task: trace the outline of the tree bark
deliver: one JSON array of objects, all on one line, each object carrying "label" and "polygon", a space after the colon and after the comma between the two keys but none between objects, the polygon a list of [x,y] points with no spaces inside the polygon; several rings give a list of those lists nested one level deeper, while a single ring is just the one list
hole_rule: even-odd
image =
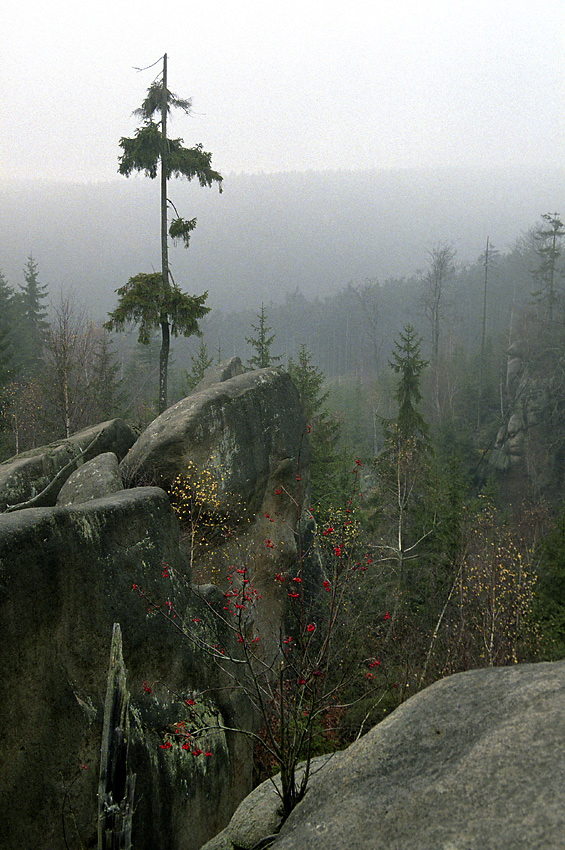
[{"label": "tree bark", "polygon": [[160,352],[159,383],[159,413],[163,413],[167,407],[168,373],[168,365],[170,345],[170,327],[167,321],[161,321],[162,342]]},{"label": "tree bark", "polygon": [[[167,116],[168,102],[167,77],[167,55],[165,52],[163,61],[161,116],[161,252],[162,279],[164,287],[169,287],[168,241],[167,220]],[[162,340],[160,355],[159,388],[159,414],[167,409],[167,379],[170,342],[169,326],[166,320],[161,320]]]}]

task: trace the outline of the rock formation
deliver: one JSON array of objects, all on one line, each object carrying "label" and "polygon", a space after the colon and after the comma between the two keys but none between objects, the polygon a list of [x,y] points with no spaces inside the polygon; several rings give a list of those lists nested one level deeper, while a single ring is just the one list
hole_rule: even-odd
[{"label": "rock formation", "polygon": [[80,504],[124,489],[117,457],[113,452],[106,452],[98,455],[94,458],[81,466],[71,474],[59,492],[57,499],[57,506],[69,506],[75,504]]},{"label": "rock formation", "polygon": [[[212,665],[158,615],[148,615],[148,604],[131,586],[138,583],[160,605],[172,593],[171,582],[163,578],[163,565],[182,574],[187,562],[178,544],[178,527],[165,493],[157,488],[138,488],[69,508],[45,508],[25,510],[0,517],[0,620],[4,698],[0,712],[0,797],[2,804],[3,847],[21,847],[21,826],[26,823],[26,839],[31,846],[61,847],[61,813],[66,792],[72,787],[67,810],[69,830],[75,821],[85,846],[96,831],[96,793],[103,705],[111,634],[114,621],[121,624],[124,637],[124,654],[132,696],[132,770],[137,773],[135,843],[137,848],[198,847],[214,824],[219,828],[248,786],[250,766],[244,742],[220,731],[223,725],[247,726],[253,721],[240,698],[218,689],[226,685]],[[174,752],[160,749],[168,730],[181,721],[191,728],[206,716],[206,725],[218,725],[218,733],[203,738],[198,748],[211,750],[213,758],[193,757],[175,744]],[[205,623],[209,615],[205,604],[194,599],[192,615]],[[143,682],[151,683],[151,694],[143,690]],[[183,702],[196,695],[193,708]]]},{"label": "rock formation", "polygon": [[[192,505],[191,514],[214,536],[214,546],[191,547],[193,572],[199,581],[212,581],[223,587],[228,565],[244,561],[254,585],[261,594],[262,603],[256,614],[256,629],[261,632],[264,651],[272,655],[276,646],[287,593],[273,577],[289,569],[297,557],[294,530],[296,526],[298,505],[309,490],[310,451],[297,391],[288,375],[278,369],[263,369],[242,374],[190,395],[163,413],[142,434],[119,466],[124,481],[134,483],[154,483],[168,490],[177,482]],[[190,521],[185,531],[191,536],[194,531]]]},{"label": "rock formation", "polygon": [[192,395],[209,388],[217,384],[238,376],[244,373],[243,367],[239,357],[233,357],[227,361],[208,368],[203,378],[189,394]]},{"label": "rock formation", "polygon": [[57,487],[51,487],[51,491],[42,506],[50,506],[55,504],[60,489],[67,479],[78,466],[103,452],[112,452],[121,460],[135,441],[135,436],[130,428],[119,418],[83,430],[64,440],[58,441],[46,446],[23,453],[0,464],[0,510],[5,510],[7,506],[25,502],[36,497],[57,479]]},{"label": "rock formation", "polygon": [[[199,632],[202,644],[230,647],[233,635],[212,612],[221,605],[222,594],[209,584],[184,597],[180,578],[190,581],[191,570],[205,571],[207,560],[196,561],[181,544],[178,523],[164,489],[134,483],[170,485],[179,474],[187,477],[200,520],[223,517],[230,522],[230,535],[213,543],[219,559],[250,558],[258,578],[265,585],[262,620],[275,630],[283,608],[273,589],[273,576],[292,561],[299,505],[280,495],[308,485],[308,453],[298,396],[288,376],[274,369],[227,378],[225,383],[199,391],[166,412],[140,438],[116,473],[117,462],[131,443],[99,441],[97,458],[74,472],[59,493],[58,506],[23,509],[0,515],[0,653],[4,698],[0,704],[0,785],[2,845],[7,850],[21,850],[24,824],[26,845],[51,850],[63,846],[62,821],[66,823],[68,846],[95,846],[98,776],[110,643],[115,622],[121,627],[126,678],[130,694],[130,770],[136,774],[133,845],[138,850],[194,850],[226,824],[237,805],[250,789],[252,760],[249,738],[230,729],[250,729],[256,721],[245,696],[194,641],[186,640],[164,614],[169,600]],[[4,504],[27,500],[93,440],[91,435],[75,438],[4,466]],[[209,490],[195,484],[213,476],[213,502]],[[273,551],[264,544],[269,536],[285,545]],[[130,489],[119,490],[121,476]],[[29,465],[26,481],[19,470]]]},{"label": "rock formation", "polygon": [[[319,759],[306,796],[289,817],[273,843],[268,844],[275,850],[390,850],[436,850],[440,849],[557,850],[563,847],[565,831],[565,661],[463,672],[438,682],[408,700],[360,740],[325,763]],[[205,846],[205,850],[251,850],[260,839],[277,829],[278,798],[267,782],[242,803],[228,828]]]},{"label": "rock formation", "polygon": [[507,351],[506,393],[507,409],[506,420],[497,433],[495,444],[490,455],[490,466],[502,474],[503,488],[510,497],[522,498],[528,489],[537,497],[550,494],[557,499],[565,495],[565,446],[563,439],[565,416],[564,393],[565,377],[561,355],[561,344],[556,341],[551,345],[542,332],[539,339],[533,340],[529,345],[516,341]]}]

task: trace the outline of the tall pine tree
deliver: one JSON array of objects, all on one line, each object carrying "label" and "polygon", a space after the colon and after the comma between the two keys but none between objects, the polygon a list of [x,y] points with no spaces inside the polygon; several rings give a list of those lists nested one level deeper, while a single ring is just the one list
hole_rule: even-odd
[{"label": "tall pine tree", "polygon": [[[191,148],[184,147],[182,138],[172,139],[167,136],[167,121],[172,107],[189,114],[192,100],[180,98],[168,89],[167,74],[167,53],[163,57],[163,68],[159,78],[150,86],[140,108],[134,113],[140,117],[142,124],[133,138],[121,137],[119,144],[123,152],[119,159],[119,173],[127,177],[136,170],[153,179],[160,173],[160,198],[161,274],[137,274],[126,285],[117,291],[120,296],[118,307],[111,313],[106,328],[122,330],[125,321],[140,322],[140,341],[144,342],[147,336],[142,329],[144,325],[161,329],[161,341],[159,379],[159,413],[167,408],[167,388],[171,332],[175,337],[179,332],[186,336],[198,332],[198,320],[210,310],[203,305],[208,295],[188,296],[174,282],[169,265],[168,250],[168,238],[179,240],[188,248],[191,233],[196,225],[196,219],[182,219],[168,196],[168,181],[171,176],[197,179],[200,185],[210,187],[215,183],[221,188],[222,176],[211,167],[211,155],[199,144]],[[168,208],[173,209],[174,217],[168,227]]]},{"label": "tall pine tree", "polygon": [[419,405],[422,399],[420,388],[422,374],[429,363],[421,358],[421,341],[412,325],[407,325],[399,335],[399,339],[394,342],[395,349],[389,364],[392,369],[399,377],[395,395],[398,407],[396,420],[385,422],[386,428],[390,431],[391,427],[398,432],[403,440],[412,440],[418,449],[429,448],[429,427],[419,409]]},{"label": "tall pine tree", "polygon": [[[421,340],[411,325],[407,325],[396,341],[392,360],[388,363],[399,378],[396,391],[397,414],[395,419],[382,420],[385,440],[383,448],[375,462],[376,481],[376,511],[373,519],[377,521],[381,541],[379,545],[383,560],[392,564],[395,576],[397,599],[403,597],[407,588],[408,564],[418,562],[423,542],[429,535],[435,521],[419,510],[428,490],[430,453],[429,427],[419,409],[421,399],[420,386],[423,371],[429,365],[420,355]],[[391,616],[393,622],[398,610],[396,606]]]}]

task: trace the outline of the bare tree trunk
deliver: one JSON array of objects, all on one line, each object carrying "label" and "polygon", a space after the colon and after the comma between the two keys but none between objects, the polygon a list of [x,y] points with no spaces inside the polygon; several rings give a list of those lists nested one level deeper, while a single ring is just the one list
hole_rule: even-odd
[{"label": "bare tree trunk", "polygon": [[63,409],[65,432],[65,437],[68,438],[71,432],[70,423],[69,387],[69,379],[67,358],[65,357],[63,367],[62,380],[63,402]]},{"label": "bare tree trunk", "polygon": [[122,653],[121,625],[115,623],[113,629],[101,748],[101,754],[98,799],[98,850],[131,850],[131,836],[135,782],[135,775],[128,772],[127,762],[129,739],[129,694],[126,684],[126,674]]},{"label": "bare tree trunk", "polygon": [[167,407],[168,381],[168,365],[170,345],[170,327],[167,321],[161,321],[162,341],[160,352],[159,379],[159,413],[163,413]]},{"label": "bare tree trunk", "polygon": [[484,264],[484,278],[483,301],[482,327],[481,342],[479,377],[478,402],[477,407],[477,429],[479,429],[481,424],[481,414],[484,372],[485,347],[486,339],[486,317],[487,305],[488,283],[489,259],[489,237],[487,237]]},{"label": "bare tree trunk", "polygon": [[[161,118],[161,254],[162,278],[164,288],[169,286],[168,242],[167,221],[167,155],[168,151],[167,144],[167,112],[168,108],[167,85],[167,54],[165,53],[163,59]],[[166,321],[161,321],[162,343],[160,355],[159,388],[159,414],[167,409],[167,381],[169,350],[170,345],[169,326]]]}]

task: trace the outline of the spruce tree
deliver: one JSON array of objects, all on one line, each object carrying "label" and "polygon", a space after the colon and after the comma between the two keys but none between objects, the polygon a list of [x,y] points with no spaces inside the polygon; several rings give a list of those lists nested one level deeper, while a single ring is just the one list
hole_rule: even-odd
[{"label": "spruce tree", "polygon": [[209,357],[206,343],[201,338],[197,356],[191,356],[191,360],[192,366],[191,370],[185,373],[186,377],[185,383],[187,391],[190,392],[197,386],[204,377],[207,370],[211,365],[213,361],[213,357]]},{"label": "spruce tree", "polygon": [[23,271],[25,283],[22,287],[18,297],[20,318],[17,343],[18,353],[22,361],[23,371],[29,375],[37,372],[43,359],[43,352],[48,332],[47,311],[43,304],[47,296],[47,286],[39,283],[38,276],[38,265],[30,253]]},{"label": "spruce tree", "polygon": [[271,354],[271,346],[275,338],[275,333],[269,336],[269,332],[273,329],[267,325],[267,315],[264,308],[264,304],[262,303],[260,312],[257,316],[259,320],[259,325],[252,324],[252,328],[258,336],[246,338],[246,343],[254,348],[255,354],[248,361],[247,365],[249,369],[258,369],[270,367],[281,360],[281,356]]},{"label": "spruce tree", "polygon": [[341,496],[340,480],[343,465],[342,458],[337,451],[337,446],[340,436],[340,424],[327,408],[329,392],[323,390],[325,375],[312,364],[312,356],[305,344],[301,344],[297,363],[290,357],[288,364],[288,371],[298,391],[302,408],[309,430],[309,437],[312,451],[311,474],[312,502],[327,505],[335,501]]},{"label": "spruce tree", "polygon": [[167,382],[169,366],[169,348],[170,336],[176,337],[180,334],[186,337],[194,334],[200,335],[198,321],[208,313],[210,308],[204,305],[208,292],[198,296],[189,296],[174,285],[164,284],[161,273],[141,273],[131,278],[125,285],[116,291],[119,297],[118,305],[109,315],[109,321],[103,325],[108,330],[123,331],[127,323],[132,322],[139,326],[138,341],[144,345],[149,345],[153,330],[160,328],[162,333],[162,341],[160,355],[159,402],[159,413],[163,412],[167,405]]},{"label": "spruce tree", "polygon": [[412,440],[418,449],[429,448],[429,427],[419,409],[419,405],[422,399],[420,388],[422,374],[429,363],[421,358],[421,340],[416,333],[415,329],[409,323],[394,342],[395,349],[389,364],[393,371],[400,376],[395,394],[398,407],[397,417],[393,422],[385,421],[386,428],[390,430],[391,424],[397,430],[402,440]]},{"label": "spruce tree", "polygon": [[[106,328],[122,330],[125,322],[132,320],[140,323],[140,341],[147,337],[143,330],[144,324],[161,329],[161,345],[159,367],[159,413],[167,408],[167,387],[171,333],[175,336],[180,332],[187,336],[198,331],[197,321],[210,309],[203,306],[208,293],[198,296],[187,296],[174,282],[169,265],[168,252],[168,237],[188,247],[191,233],[196,226],[196,219],[181,218],[168,196],[168,181],[172,176],[185,178],[189,181],[197,179],[200,185],[210,187],[215,183],[221,188],[222,176],[211,167],[211,155],[199,144],[191,148],[184,147],[182,138],[172,139],[167,136],[167,121],[172,107],[189,115],[192,100],[179,97],[168,89],[167,76],[167,53],[163,57],[162,74],[149,88],[140,108],[134,112],[143,122],[133,138],[121,137],[119,144],[123,152],[119,159],[119,173],[127,177],[134,172],[142,172],[152,180],[160,173],[161,274],[138,274],[116,292],[121,296],[118,308],[111,313]],[[168,227],[168,210],[173,209],[174,217]],[[175,319],[182,313],[182,324]]]},{"label": "spruce tree", "polygon": [[382,542],[381,549],[386,555],[385,559],[395,565],[399,591],[403,594],[407,586],[407,564],[418,559],[421,553],[423,541],[427,539],[435,520],[429,517],[429,512],[420,510],[422,503],[427,503],[431,494],[428,487],[429,481],[431,446],[429,439],[429,427],[419,409],[421,399],[420,384],[422,373],[428,364],[420,355],[421,340],[411,325],[407,325],[396,341],[392,359],[389,364],[393,371],[400,376],[396,391],[398,409],[395,419],[381,419],[385,438],[383,448],[374,462],[377,482],[374,519],[378,522]]}]

